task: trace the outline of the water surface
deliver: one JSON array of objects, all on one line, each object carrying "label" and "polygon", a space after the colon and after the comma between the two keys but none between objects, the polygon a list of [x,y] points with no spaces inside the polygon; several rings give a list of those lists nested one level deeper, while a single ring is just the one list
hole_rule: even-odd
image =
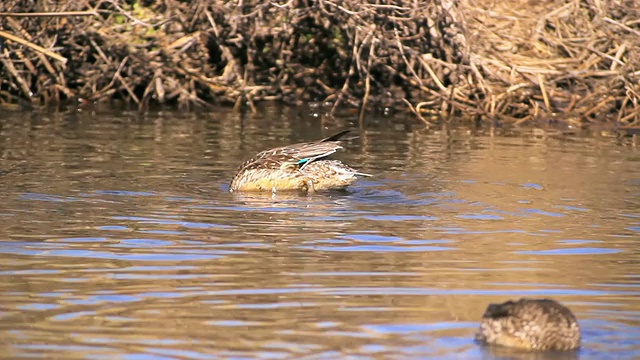
[{"label": "water surface", "polygon": [[4,113],[0,117],[0,343],[4,358],[178,359],[243,358],[289,359],[384,358],[446,359],[501,358],[534,359],[536,355],[478,346],[471,340],[487,303],[522,297],[552,297],[569,306],[581,321],[584,347],[576,354],[558,356],[563,359],[640,358],[640,153],[630,140],[575,133],[512,131],[428,130],[393,119],[371,119],[338,158],[375,177],[359,180],[348,192],[321,194],[229,194],[228,183],[239,163],[264,148],[319,138],[353,125],[348,120],[332,120],[304,109],[284,111],[274,108],[259,116],[239,115],[225,110],[199,114],[155,111],[145,114],[133,112]]}]

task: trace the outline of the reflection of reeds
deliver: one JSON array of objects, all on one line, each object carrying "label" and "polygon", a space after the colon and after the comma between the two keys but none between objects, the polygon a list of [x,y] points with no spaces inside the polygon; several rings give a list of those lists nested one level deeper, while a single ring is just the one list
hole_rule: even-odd
[{"label": "reflection of reeds", "polygon": [[282,100],[293,103],[319,99],[337,106],[407,106],[422,119],[429,122],[426,115],[464,114],[486,119],[519,123],[563,112],[565,121],[573,122],[609,119],[634,128],[640,113],[639,57],[637,44],[640,36],[637,1],[623,2],[582,1],[554,2],[511,1],[486,4],[481,0],[419,2],[396,0],[380,5],[356,0],[320,1],[314,7],[294,0],[279,5],[269,0],[256,0],[239,4],[198,1],[176,3],[169,7],[163,2],[128,2],[114,0],[99,2],[41,2],[35,11],[18,1],[1,2],[0,8],[6,24],[0,35],[5,40],[1,56],[2,99],[12,103],[19,99],[49,103],[76,97],[91,101],[123,99],[143,107],[152,102],[185,105],[215,103],[246,104],[255,112],[257,100]]}]

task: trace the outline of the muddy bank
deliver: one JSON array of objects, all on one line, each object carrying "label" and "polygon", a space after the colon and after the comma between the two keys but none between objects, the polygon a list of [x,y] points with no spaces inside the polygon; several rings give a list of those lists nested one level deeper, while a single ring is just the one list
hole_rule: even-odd
[{"label": "muddy bank", "polygon": [[224,104],[253,109],[256,103],[270,99],[295,104],[311,101],[328,102],[332,108],[351,107],[371,110],[389,108],[410,111],[427,123],[452,114],[484,121],[517,123],[557,117],[574,123],[613,122],[626,127],[640,125],[640,0],[620,1],[538,1],[435,0],[427,2],[401,0],[372,3],[352,0],[274,2],[270,1],[130,1],[36,2],[11,0],[0,3],[0,101],[5,104],[25,103],[40,106],[72,100],[85,103],[123,101],[144,108],[151,104],[166,104],[184,107]]}]

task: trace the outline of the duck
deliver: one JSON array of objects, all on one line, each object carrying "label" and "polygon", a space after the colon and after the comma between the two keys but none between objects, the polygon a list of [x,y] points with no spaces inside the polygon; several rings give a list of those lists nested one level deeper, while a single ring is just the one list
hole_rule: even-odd
[{"label": "duck", "polygon": [[330,156],[343,148],[340,144],[341,138],[351,130],[344,130],[328,137],[312,142],[298,143],[262,151],[240,165],[229,186],[231,192],[268,191],[272,192],[294,190],[306,192],[315,192],[323,190],[342,190],[354,182],[358,176],[373,176],[354,169],[338,160],[329,159]]},{"label": "duck", "polygon": [[503,346],[528,350],[553,351],[564,351],[575,350],[580,347],[581,335],[580,328],[575,316],[567,307],[552,299],[536,299],[522,298],[516,301],[510,300],[500,304],[489,304],[483,316],[475,340],[482,344]]}]

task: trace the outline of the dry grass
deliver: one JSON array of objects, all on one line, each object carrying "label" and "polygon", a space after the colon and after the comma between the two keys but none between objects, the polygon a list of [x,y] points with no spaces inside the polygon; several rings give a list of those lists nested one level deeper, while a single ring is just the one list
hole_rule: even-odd
[{"label": "dry grass", "polygon": [[521,1],[496,1],[468,0],[465,10],[474,39],[472,47],[472,65],[481,69],[487,97],[482,107],[488,114],[519,123],[540,117],[552,117],[559,114],[564,121],[614,121],[624,126],[639,125],[640,107],[640,1],[545,1],[541,0]]},{"label": "dry grass", "polygon": [[394,0],[367,2],[352,0],[331,0],[274,2],[269,0],[237,1],[116,0],[55,2],[13,0],[0,3],[0,38],[5,39],[0,55],[0,102],[42,105],[77,99],[82,103],[121,100],[137,104],[141,109],[153,103],[183,106],[221,104],[253,107],[257,101],[276,100],[294,104],[310,101],[330,102],[333,106],[358,106],[362,120],[365,110],[390,107],[409,109],[426,123],[456,115],[484,121],[517,123],[553,119],[577,123],[608,122],[628,127],[640,126],[640,0],[561,0],[541,1],[434,0],[425,2]]}]

